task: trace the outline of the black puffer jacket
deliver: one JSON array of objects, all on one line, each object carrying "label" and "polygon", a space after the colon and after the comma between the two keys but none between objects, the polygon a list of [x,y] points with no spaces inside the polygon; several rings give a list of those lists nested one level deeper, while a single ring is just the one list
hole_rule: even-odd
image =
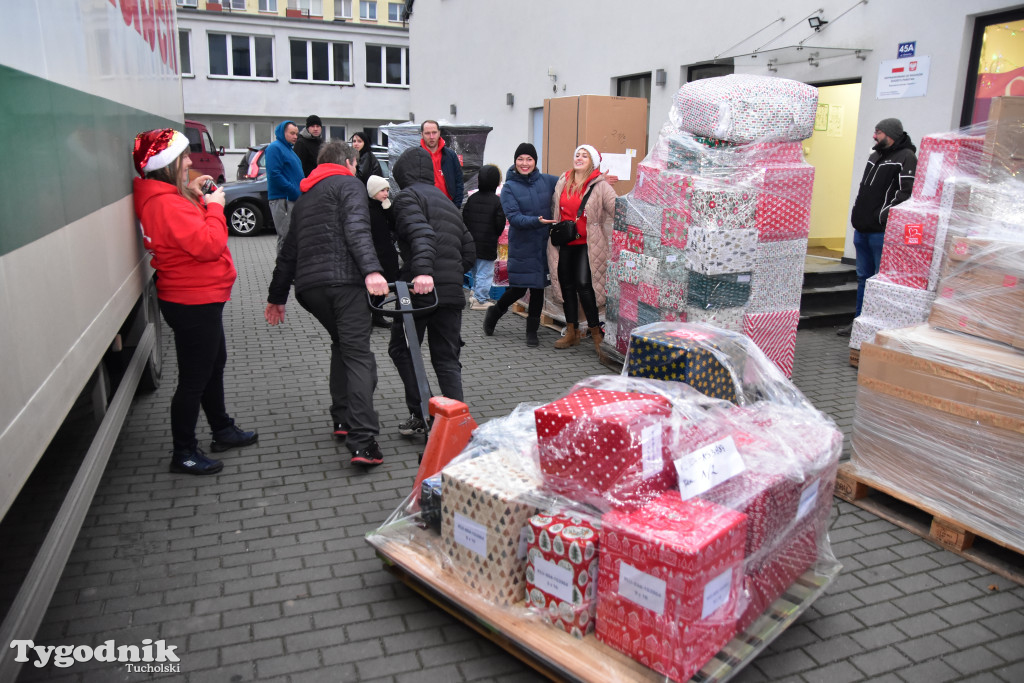
[{"label": "black puffer jacket", "polygon": [[888,148],[874,150],[868,160],[851,215],[851,223],[856,230],[865,233],[884,233],[890,208],[906,200],[911,196],[917,163],[916,150],[908,134],[905,133]]},{"label": "black puffer jacket", "polygon": [[[393,203],[397,235],[402,259],[401,278],[409,282],[417,275],[432,275],[440,306],[464,307],[463,276],[474,264],[476,255],[473,239],[463,222],[459,209],[433,184],[434,172],[429,153],[417,146],[403,153],[393,168],[393,175],[400,189]],[[427,301],[432,301],[432,296],[418,297],[415,305],[422,306]]]},{"label": "black puffer jacket", "polygon": [[317,157],[323,143],[323,138],[319,136],[315,137],[310,134],[307,128],[303,128],[298,137],[293,147],[293,150],[301,161],[304,177],[308,177],[317,165]]},{"label": "black puffer jacket", "polygon": [[463,220],[473,237],[475,244],[477,259],[488,260],[495,260],[497,256],[497,245],[506,223],[505,215],[499,197],[492,191],[481,190],[471,195],[466,202],[462,212]]},{"label": "black puffer jacket", "polygon": [[368,147],[364,147],[358,156],[356,174],[359,180],[366,185],[370,176],[373,175],[382,176],[383,174],[380,162]]},{"label": "black puffer jacket", "polygon": [[268,302],[274,304],[286,304],[290,285],[294,281],[296,292],[319,286],[346,285],[363,285],[365,276],[382,270],[372,240],[366,188],[354,176],[340,173],[341,167],[335,164],[321,164],[315,168],[313,174],[301,184],[303,192],[293,208],[290,228],[279,253],[269,289]]}]

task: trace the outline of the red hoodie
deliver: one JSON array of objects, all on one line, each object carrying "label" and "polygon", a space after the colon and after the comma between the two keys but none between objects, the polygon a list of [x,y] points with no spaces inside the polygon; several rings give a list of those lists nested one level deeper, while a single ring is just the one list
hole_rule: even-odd
[{"label": "red hoodie", "polygon": [[582,237],[569,243],[569,245],[582,245],[587,244],[587,221],[584,206],[584,213],[578,220],[576,216],[580,205],[588,187],[602,172],[598,169],[594,169],[583,185],[581,194],[569,194],[569,187],[574,171],[571,169],[565,173],[566,181],[559,199],[559,221],[576,220],[577,229]]},{"label": "red hoodie", "polygon": [[337,164],[325,163],[317,165],[307,178],[303,179],[300,183],[300,189],[303,193],[307,192],[311,189],[319,182],[327,177],[338,175],[342,175],[355,176],[347,167]]},{"label": "red hoodie", "polygon": [[141,224],[145,248],[152,254],[151,264],[157,272],[156,285],[159,299],[174,303],[193,305],[225,302],[229,300],[232,286],[237,275],[227,243],[228,234],[223,209],[220,205],[196,206],[180,194],[174,186],[159,180],[135,178],[133,188],[134,207]]},{"label": "red hoodie", "polygon": [[441,168],[442,156],[442,151],[445,146],[445,142],[443,138],[439,138],[436,150],[432,152],[427,147],[424,141],[421,138],[421,147],[430,154],[434,172],[434,185],[442,191],[448,199],[452,199],[446,185],[444,175]]}]

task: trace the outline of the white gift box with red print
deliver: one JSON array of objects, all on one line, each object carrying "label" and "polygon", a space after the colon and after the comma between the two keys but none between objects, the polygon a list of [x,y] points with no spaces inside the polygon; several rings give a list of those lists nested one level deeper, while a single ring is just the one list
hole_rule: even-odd
[{"label": "white gift box with red print", "polygon": [[922,140],[917,156],[918,160],[912,194],[913,199],[937,202],[942,193],[946,180],[952,177],[974,176],[979,173],[982,161],[983,136],[971,136],[953,132],[925,136]]},{"label": "white gift box with red print", "polygon": [[687,268],[695,272],[710,275],[751,272],[754,267],[758,243],[756,229],[729,229],[716,226],[694,225],[690,227],[688,244],[683,253]]},{"label": "white gift box with red print", "polygon": [[527,529],[526,603],[539,611],[554,625],[579,638],[593,630],[596,607],[598,568],[598,532],[593,524],[587,519],[569,514],[555,512],[536,515],[530,519]]},{"label": "white gift box with red print", "polygon": [[656,395],[602,390],[585,387],[534,411],[537,431],[540,466],[546,484],[552,491],[601,508],[636,506],[675,486],[676,478],[667,431],[671,405],[667,399]]},{"label": "white gift box with red print", "polygon": [[743,318],[743,331],[787,377],[792,377],[797,328],[799,321],[799,309],[794,310],[745,314]]},{"label": "white gift box with red print", "polygon": [[741,513],[697,499],[682,501],[678,492],[671,492],[632,513],[613,511],[602,517],[596,636],[603,642],[674,680],[687,680],[735,635],[747,517]]},{"label": "white gift box with red print", "polygon": [[777,241],[759,242],[755,255],[755,262],[751,282],[751,293],[747,309],[751,313],[759,313],[799,309],[802,291],[804,267],[806,258],[807,240],[803,239]]}]

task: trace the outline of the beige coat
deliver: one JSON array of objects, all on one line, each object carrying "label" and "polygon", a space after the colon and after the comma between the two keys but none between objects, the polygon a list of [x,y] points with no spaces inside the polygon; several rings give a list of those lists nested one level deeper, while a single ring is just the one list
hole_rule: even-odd
[{"label": "beige coat", "polygon": [[[584,214],[587,220],[587,246],[593,285],[599,309],[603,309],[605,304],[605,287],[614,221],[616,193],[603,174],[593,180],[588,187],[593,186],[593,191],[584,209]],[[552,245],[549,240],[547,249],[551,284],[549,295],[560,309],[563,301],[558,280],[558,248]],[[566,184],[566,175],[562,174],[556,184],[552,199],[552,218],[559,220],[559,199]]]}]

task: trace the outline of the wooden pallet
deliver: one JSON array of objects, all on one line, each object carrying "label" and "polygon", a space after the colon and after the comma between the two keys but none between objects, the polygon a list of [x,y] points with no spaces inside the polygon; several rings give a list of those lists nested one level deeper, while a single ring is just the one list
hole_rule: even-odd
[{"label": "wooden pallet", "polygon": [[[414,538],[400,542],[374,535],[368,538],[387,569],[409,587],[477,632],[553,681],[604,683],[610,681],[665,682],[665,677],[599,641],[593,633],[579,639],[538,619],[525,619],[516,611],[489,603],[471,591],[454,575],[440,567],[435,559],[419,547],[418,536],[428,534],[437,542],[437,535],[409,524],[409,534]],[[825,591],[835,576],[818,576],[811,568],[803,575],[749,627],[731,641],[690,680],[701,683],[724,683],[751,661]]]},{"label": "wooden pallet", "polygon": [[1024,550],[980,530],[970,524],[951,519],[929,503],[921,500],[893,485],[865,472],[851,462],[840,464],[835,490],[836,496],[918,535],[995,573],[1018,583],[1024,584]]},{"label": "wooden pallet", "polygon": [[859,368],[859,364],[860,350],[851,348],[850,351],[850,365],[854,367]]}]

